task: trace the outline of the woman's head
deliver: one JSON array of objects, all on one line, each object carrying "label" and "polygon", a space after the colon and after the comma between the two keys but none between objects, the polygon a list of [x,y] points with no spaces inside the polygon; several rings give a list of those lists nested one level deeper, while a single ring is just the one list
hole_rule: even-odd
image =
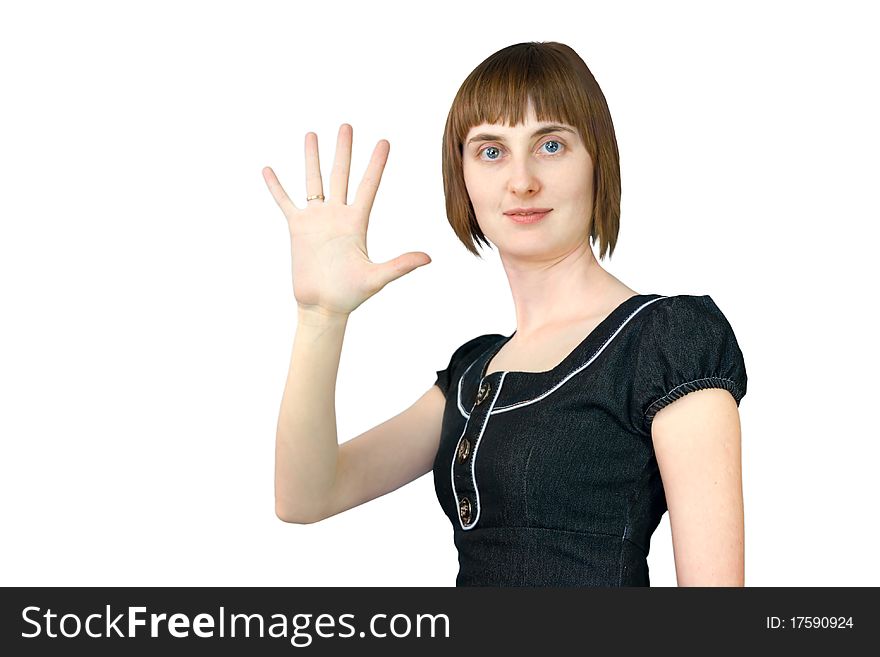
[{"label": "woman's head", "polygon": [[[454,100],[445,127],[442,164],[448,219],[467,249],[478,256],[477,243],[489,244],[488,238],[512,253],[528,256],[571,248],[573,240],[600,242],[600,259],[613,253],[619,227],[620,183],[618,151],[613,126],[604,95],[583,60],[569,46],[554,42],[514,44],[491,55],[466,78]],[[504,212],[515,207],[553,208],[541,222],[527,225],[514,223]]]}]

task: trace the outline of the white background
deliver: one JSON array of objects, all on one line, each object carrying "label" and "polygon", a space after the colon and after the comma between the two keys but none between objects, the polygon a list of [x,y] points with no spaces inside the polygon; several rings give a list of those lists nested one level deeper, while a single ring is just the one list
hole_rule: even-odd
[{"label": "white background", "polygon": [[[430,474],[388,495],[312,526],[284,524],[273,513],[275,427],[296,325],[288,229],[260,174],[271,165],[299,207],[305,204],[303,141],[306,131],[318,133],[326,191],[339,124],[354,126],[351,198],[378,139],[390,140],[390,155],[371,217],[368,248],[377,263],[409,251],[427,251],[433,262],[392,283],[356,310],[348,324],[337,385],[338,438],[345,441],[405,409],[428,388],[456,346],[481,333],[511,334],[516,323],[506,279],[494,249],[481,261],[464,250],[446,220],[439,151],[446,114],[461,82],[486,56],[521,41],[561,41],[573,47],[589,65],[608,99],[620,147],[623,194],[620,240],[605,268],[641,294],[710,294],[731,322],[745,356],[750,383],[741,407],[746,528],[746,586],[878,585],[878,364],[876,340],[878,121],[875,36],[867,2],[814,3],[446,2],[433,7],[371,2],[6,2],[0,16],[2,95],[0,130],[0,314],[0,434],[2,438],[0,579],[4,585],[453,585],[458,567],[450,523],[438,506]],[[668,513],[653,538],[649,560],[652,586],[676,585]]]}]

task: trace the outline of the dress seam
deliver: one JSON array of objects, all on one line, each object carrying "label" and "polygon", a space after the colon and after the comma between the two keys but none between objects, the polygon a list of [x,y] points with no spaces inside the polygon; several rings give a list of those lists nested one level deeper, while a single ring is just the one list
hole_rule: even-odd
[{"label": "dress seam", "polygon": [[[606,536],[610,538],[621,539],[621,533],[598,532],[592,531],[574,530],[570,530],[558,528],[535,526],[519,526],[503,525],[501,526],[488,526],[476,527],[473,529],[492,530],[519,530],[524,529],[528,530],[549,531],[558,532],[588,536]],[[466,530],[471,532],[474,530]]]}]

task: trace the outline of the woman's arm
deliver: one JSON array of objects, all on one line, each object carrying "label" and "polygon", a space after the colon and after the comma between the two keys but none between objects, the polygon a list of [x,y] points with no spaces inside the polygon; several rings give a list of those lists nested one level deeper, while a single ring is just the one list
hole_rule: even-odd
[{"label": "woman's arm", "polygon": [[328,318],[300,310],[287,382],[285,386],[276,434],[275,511],[278,518],[291,523],[304,524],[317,522],[389,493],[431,471],[439,444],[445,403],[443,392],[434,384],[406,410],[341,445],[338,441],[335,402],[336,381],[347,318]]},{"label": "woman's arm", "polygon": [[653,418],[652,439],[665,491],[671,526],[678,586],[744,586],[744,518],[741,467],[741,433],[738,406],[728,390],[712,388],[694,391],[668,405]]}]

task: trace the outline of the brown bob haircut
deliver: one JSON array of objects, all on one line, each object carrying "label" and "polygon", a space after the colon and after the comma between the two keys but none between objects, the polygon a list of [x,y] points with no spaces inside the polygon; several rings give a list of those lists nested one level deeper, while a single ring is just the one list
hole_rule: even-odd
[{"label": "brown bob haircut", "polygon": [[469,74],[454,98],[446,123],[443,140],[442,170],[448,220],[460,240],[470,252],[479,257],[478,242],[492,247],[479,227],[465,184],[462,167],[463,143],[470,129],[483,123],[503,123],[514,127],[524,121],[530,99],[539,121],[563,122],[576,127],[593,163],[593,208],[589,223],[589,236],[593,244],[600,242],[600,260],[608,253],[613,254],[619,228],[621,190],[618,148],[612,121],[605,97],[589,68],[572,48],[559,42],[525,42],[506,47],[491,55]]}]

